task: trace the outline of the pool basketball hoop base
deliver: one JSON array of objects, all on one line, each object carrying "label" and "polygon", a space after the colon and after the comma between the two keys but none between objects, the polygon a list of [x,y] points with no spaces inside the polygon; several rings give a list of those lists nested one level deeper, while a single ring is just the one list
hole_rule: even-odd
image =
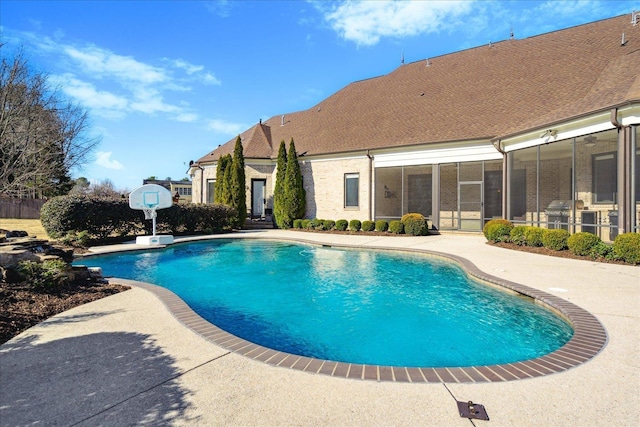
[{"label": "pool basketball hoop base", "polygon": [[143,210],[146,220],[152,219],[153,236],[138,236],[136,239],[136,244],[149,246],[154,245],[166,245],[174,243],[174,237],[171,235],[156,235],[156,224],[157,210],[171,207],[173,203],[171,192],[162,186],[155,184],[147,184],[133,190],[129,196],[129,202],[130,208],[138,210]]}]

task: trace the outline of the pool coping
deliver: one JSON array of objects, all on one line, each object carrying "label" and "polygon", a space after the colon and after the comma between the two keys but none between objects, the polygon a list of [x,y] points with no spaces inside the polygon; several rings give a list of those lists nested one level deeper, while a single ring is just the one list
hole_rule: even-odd
[{"label": "pool coping", "polygon": [[[182,240],[175,244],[224,238],[246,238],[296,242],[316,246],[418,253],[432,257],[453,262],[461,267],[469,277],[486,284],[499,287],[532,298],[534,302],[545,306],[566,319],[574,329],[573,337],[562,347],[541,357],[513,363],[465,367],[445,367],[433,368],[388,366],[337,362],[296,355],[268,348],[243,339],[223,330],[200,316],[172,291],[154,284],[113,277],[110,281],[142,288],[155,294],[180,323],[205,339],[229,351],[269,365],[340,378],[387,382],[416,383],[477,383],[500,382],[536,378],[566,371],[586,363],[600,353],[608,343],[608,336],[604,327],[595,316],[573,303],[543,291],[493,276],[482,271],[470,261],[463,257],[419,248],[392,248],[384,246],[363,246],[333,242],[329,244],[304,239],[281,237],[269,237],[246,235],[226,235]],[[147,250],[165,247],[156,246],[143,248],[130,246],[129,250]],[[103,255],[108,252],[91,253],[80,258]],[[114,248],[110,253],[123,252]]]}]

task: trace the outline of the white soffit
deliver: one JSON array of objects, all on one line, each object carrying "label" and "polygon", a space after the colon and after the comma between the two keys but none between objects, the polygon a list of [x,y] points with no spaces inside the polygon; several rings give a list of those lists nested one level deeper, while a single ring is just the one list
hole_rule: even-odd
[{"label": "white soffit", "polygon": [[[611,122],[611,110],[571,122],[557,125],[551,125],[523,135],[519,135],[515,137],[503,139],[501,143],[503,150],[507,152],[533,147],[540,145],[587,135],[614,129],[615,127]],[[618,109],[618,121],[624,125],[631,125],[640,123],[640,105],[635,104],[630,106]],[[545,135],[546,130],[556,131],[555,136]]]},{"label": "white soffit", "polygon": [[375,163],[375,167],[409,166],[431,164],[439,164],[457,162],[467,162],[487,160],[501,160],[503,156],[492,144],[485,143],[481,145],[464,146],[427,149],[418,151],[378,154],[374,155]]}]

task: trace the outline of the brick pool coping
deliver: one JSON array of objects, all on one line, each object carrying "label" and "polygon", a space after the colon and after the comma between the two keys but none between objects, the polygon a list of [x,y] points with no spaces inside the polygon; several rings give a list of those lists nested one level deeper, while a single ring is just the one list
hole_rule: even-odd
[{"label": "brick pool coping", "polygon": [[607,343],[607,335],[603,326],[594,315],[570,302],[543,291],[492,276],[480,270],[470,261],[462,257],[423,249],[349,245],[336,243],[326,244],[300,239],[278,238],[269,240],[288,240],[318,246],[420,253],[431,257],[456,263],[472,278],[483,283],[505,289],[532,298],[535,303],[543,305],[566,319],[574,329],[573,337],[560,348],[541,357],[519,362],[481,366],[428,368],[386,366],[336,362],[296,355],[263,347],[226,332],[203,318],[191,309],[183,300],[170,290],[153,284],[124,279],[111,279],[111,281],[139,287],[155,294],[179,322],[210,342],[237,354],[274,366],[342,378],[379,381],[423,383],[480,383],[509,381],[539,377],[565,371],[585,363],[597,355]]}]

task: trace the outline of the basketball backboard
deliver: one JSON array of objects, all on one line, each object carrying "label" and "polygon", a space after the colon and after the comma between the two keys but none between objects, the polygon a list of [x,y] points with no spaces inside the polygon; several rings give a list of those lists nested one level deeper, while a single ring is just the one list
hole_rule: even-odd
[{"label": "basketball backboard", "polygon": [[173,203],[171,192],[166,188],[156,184],[146,184],[133,190],[129,195],[129,204],[130,208],[138,210],[151,209],[162,209],[171,207]]}]

